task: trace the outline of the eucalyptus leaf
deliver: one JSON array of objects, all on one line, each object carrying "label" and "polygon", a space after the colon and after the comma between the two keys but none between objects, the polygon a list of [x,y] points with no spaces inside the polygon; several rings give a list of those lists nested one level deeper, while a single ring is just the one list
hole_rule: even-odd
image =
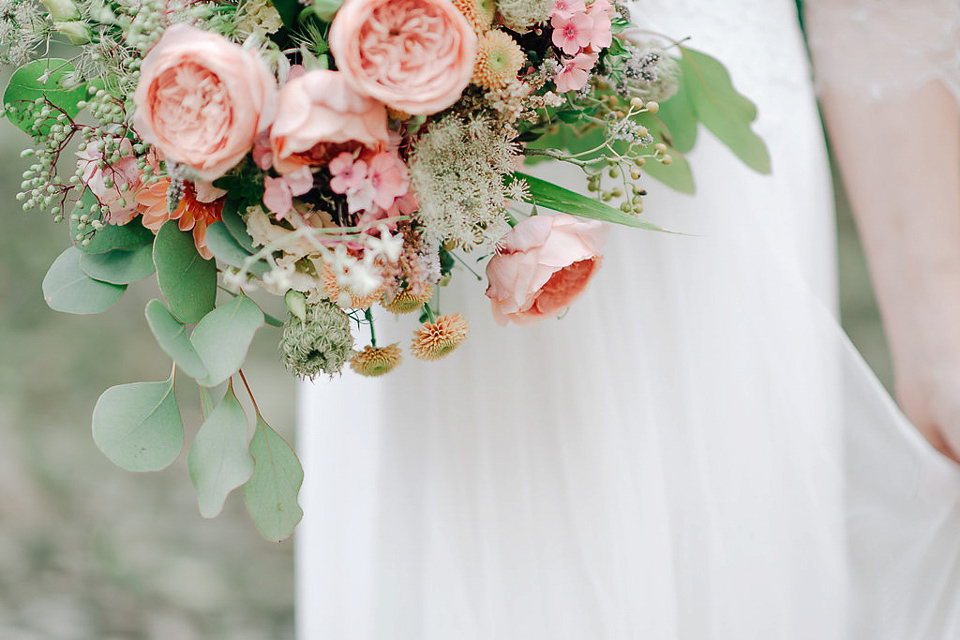
[{"label": "eucalyptus leaf", "polygon": [[99,398],[93,411],[93,437],[97,446],[116,465],[129,471],[153,471],[163,469],[172,463],[179,454],[183,443],[183,425],[175,397],[173,376],[165,382],[142,382],[119,385],[107,389]]},{"label": "eucalyptus leaf", "polygon": [[296,500],[303,481],[303,470],[295,453],[288,443],[258,415],[256,428],[249,449],[255,460],[254,474],[243,487],[244,500],[251,517],[262,536],[271,541],[279,542],[290,536],[304,513]]},{"label": "eucalyptus leaf", "polygon": [[[78,221],[71,216],[69,224],[71,239],[77,248],[85,253],[104,253],[115,250],[133,250],[151,244],[155,238],[153,232],[143,226],[138,217],[125,225],[106,225],[91,234],[91,229],[85,229],[82,233],[78,228]],[[87,188],[83,193],[79,201],[79,207],[75,207],[74,212],[88,214],[97,203],[96,199],[91,191]],[[90,241],[87,245],[77,242],[76,237],[81,233]]]},{"label": "eucalyptus leaf", "polygon": [[237,201],[228,200],[224,206],[222,213],[222,222],[233,237],[247,253],[251,254],[256,253],[257,249],[254,246],[252,239],[247,230],[246,224],[237,209]]},{"label": "eucalyptus leaf", "polygon": [[81,252],[70,246],[53,263],[42,281],[42,289],[45,302],[54,310],[76,314],[93,314],[102,312],[113,306],[122,296],[127,286],[98,281],[88,276],[80,267]]},{"label": "eucalyptus leaf", "polygon": [[47,132],[60,111],[54,110],[49,117],[42,121],[38,121],[24,112],[23,107],[39,98],[44,98],[72,118],[80,112],[78,104],[86,98],[86,86],[82,84],[75,86],[67,86],[66,82],[75,71],[75,67],[68,61],[57,58],[46,58],[27,63],[14,72],[3,95],[3,101],[10,121],[23,131],[33,136]]},{"label": "eucalyptus leaf", "polygon": [[750,128],[757,115],[756,105],[733,88],[729,74],[724,66],[714,58],[701,52],[680,46],[682,56],[680,63],[682,81],[690,99],[690,103],[700,122],[737,155],[748,166],[761,173],[769,173],[771,169],[769,153],[763,140]]},{"label": "eucalyptus leaf", "polygon": [[[224,222],[218,221],[208,226],[206,238],[207,246],[216,258],[227,264],[238,268],[242,268],[246,260],[251,254],[244,249],[229,231]],[[259,277],[268,271],[270,267],[262,259],[250,264],[249,271]]]},{"label": "eucalyptus leaf", "polygon": [[157,272],[158,283],[172,314],[182,322],[188,324],[197,323],[214,308],[216,294],[217,274],[215,260],[203,260],[196,248],[192,234],[180,230],[176,220],[169,220],[160,229],[153,244],[153,257]]},{"label": "eucalyptus leaf", "polygon": [[240,369],[245,359],[248,348],[256,331],[264,322],[263,314],[257,305],[246,296],[241,295],[211,311],[196,325],[190,340],[209,372],[207,376],[196,379],[201,386],[211,387],[221,384]]},{"label": "eucalyptus leaf", "polygon": [[160,300],[154,299],[146,304],[145,315],[150,329],[162,350],[169,355],[180,369],[185,373],[195,379],[205,378],[208,372],[199,355],[194,348],[187,334],[186,327],[171,314]]},{"label": "eucalyptus leaf", "polygon": [[231,384],[223,398],[199,429],[188,454],[188,467],[191,479],[196,489],[200,513],[205,518],[215,518],[222,510],[224,502],[231,491],[247,482],[254,472],[254,460],[248,450],[246,416],[235,395]]},{"label": "eucalyptus leaf", "polygon": [[646,222],[603,203],[536,177],[517,172],[513,175],[524,180],[528,183],[530,197],[528,201],[538,206],[564,213],[623,225],[638,228],[656,231],[666,231],[656,225]]},{"label": "eucalyptus leaf", "polygon": [[94,254],[84,253],[80,255],[80,268],[89,276],[94,279],[115,284],[128,284],[142,279],[149,276],[155,272],[155,267],[152,258],[152,247],[148,244],[131,251],[123,250],[113,250],[103,253]]}]

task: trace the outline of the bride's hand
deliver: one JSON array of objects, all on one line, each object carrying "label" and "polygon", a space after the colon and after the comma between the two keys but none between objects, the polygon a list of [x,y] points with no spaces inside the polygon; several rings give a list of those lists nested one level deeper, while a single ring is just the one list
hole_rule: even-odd
[{"label": "bride's hand", "polygon": [[960,359],[945,363],[939,357],[937,362],[928,362],[906,371],[897,371],[896,396],[905,415],[931,444],[934,448],[960,465],[960,398]]}]

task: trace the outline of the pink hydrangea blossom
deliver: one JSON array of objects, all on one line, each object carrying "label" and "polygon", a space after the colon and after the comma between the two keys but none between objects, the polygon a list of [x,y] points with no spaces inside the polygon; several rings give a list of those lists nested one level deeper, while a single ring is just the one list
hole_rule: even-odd
[{"label": "pink hydrangea blossom", "polygon": [[586,12],[587,8],[583,0],[556,0],[553,8],[550,14],[551,18],[556,15],[567,17],[579,12]]},{"label": "pink hydrangea blossom", "polygon": [[262,200],[264,205],[280,219],[285,218],[288,213],[292,210],[293,206],[292,193],[287,183],[282,177],[276,178],[267,176],[264,181],[264,194]]},{"label": "pink hydrangea blossom", "polygon": [[598,58],[597,53],[580,53],[570,59],[566,60],[563,69],[559,72],[555,78],[555,82],[558,93],[564,93],[570,91],[576,91],[581,89],[587,84],[589,77],[589,72],[594,66]]},{"label": "pink hydrangea blossom", "polygon": [[329,162],[328,168],[333,177],[330,184],[334,193],[345,194],[362,186],[367,177],[367,165],[365,161],[356,159],[351,152],[342,152]]},{"label": "pink hydrangea blossom", "polygon": [[263,199],[264,205],[280,219],[284,219],[293,208],[293,196],[303,195],[313,188],[313,175],[307,166],[298,170],[284,175],[278,178],[266,177],[264,185],[265,189]]},{"label": "pink hydrangea blossom", "polygon": [[568,16],[556,14],[551,18],[551,24],[553,28],[552,39],[553,44],[558,47],[567,55],[577,54],[582,48],[590,45],[593,28],[593,22],[586,12],[578,12]]},{"label": "pink hydrangea blossom", "polygon": [[391,207],[396,199],[402,196],[407,192],[409,184],[408,172],[404,163],[396,156],[388,152],[381,152],[372,158],[369,165],[368,178],[375,192],[374,201],[377,206],[385,210]]},{"label": "pink hydrangea blossom", "polygon": [[595,0],[588,9],[587,14],[591,21],[590,38],[589,46],[592,51],[597,52],[610,46],[612,42],[611,19],[610,13],[614,11],[613,6],[606,0]]}]

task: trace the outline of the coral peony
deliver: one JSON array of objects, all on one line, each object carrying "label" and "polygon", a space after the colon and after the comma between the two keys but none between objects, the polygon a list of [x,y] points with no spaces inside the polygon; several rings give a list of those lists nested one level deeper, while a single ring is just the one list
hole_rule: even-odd
[{"label": "coral peony", "polygon": [[222,37],[184,24],[172,25],[142,61],[140,80],[134,94],[134,125],[138,134],[146,141],[155,145],[167,159],[190,167],[199,179],[214,180],[238,163],[251,149],[257,136],[271,124],[276,107],[276,81],[257,55]]},{"label": "coral peony", "polygon": [[345,150],[362,146],[375,150],[385,148],[389,141],[386,110],[382,104],[356,92],[348,83],[345,74],[336,71],[314,70],[286,83],[280,91],[278,114],[269,134],[274,166],[282,173],[294,171],[304,166],[322,166]]},{"label": "coral peony", "polygon": [[489,283],[486,294],[491,300],[494,317],[498,324],[505,325],[510,321],[523,325],[534,324],[543,318],[557,316],[583,292],[588,282],[600,265],[602,257],[599,251],[607,231],[606,225],[596,221],[583,221],[564,213],[553,216],[534,216],[522,221],[501,240],[498,252],[489,262],[486,271]]},{"label": "coral peony", "polygon": [[329,44],[338,66],[357,90],[371,96],[400,111],[415,115],[429,115],[440,111],[455,103],[469,83],[473,72],[477,46],[477,38],[472,26],[450,0],[347,0],[336,16],[331,27]]}]

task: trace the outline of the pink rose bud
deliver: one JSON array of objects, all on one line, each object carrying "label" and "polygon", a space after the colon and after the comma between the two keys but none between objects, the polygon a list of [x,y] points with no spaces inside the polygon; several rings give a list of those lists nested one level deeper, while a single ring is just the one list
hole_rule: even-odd
[{"label": "pink rose bud", "polygon": [[352,151],[360,146],[375,150],[385,148],[389,141],[386,110],[383,104],[357,92],[347,81],[345,73],[325,70],[314,70],[286,83],[280,91],[278,114],[269,134],[274,166],[281,174],[295,171],[304,166],[323,166],[346,149]]},{"label": "pink rose bud", "polygon": [[596,221],[585,221],[566,214],[559,214],[554,216],[537,215],[523,220],[500,240],[498,253],[492,257],[486,269],[489,284],[486,294],[491,300],[494,317],[498,324],[505,325],[510,321],[523,325],[533,324],[544,318],[558,316],[581,294],[600,265],[602,258],[599,249],[605,240],[607,225]]}]

